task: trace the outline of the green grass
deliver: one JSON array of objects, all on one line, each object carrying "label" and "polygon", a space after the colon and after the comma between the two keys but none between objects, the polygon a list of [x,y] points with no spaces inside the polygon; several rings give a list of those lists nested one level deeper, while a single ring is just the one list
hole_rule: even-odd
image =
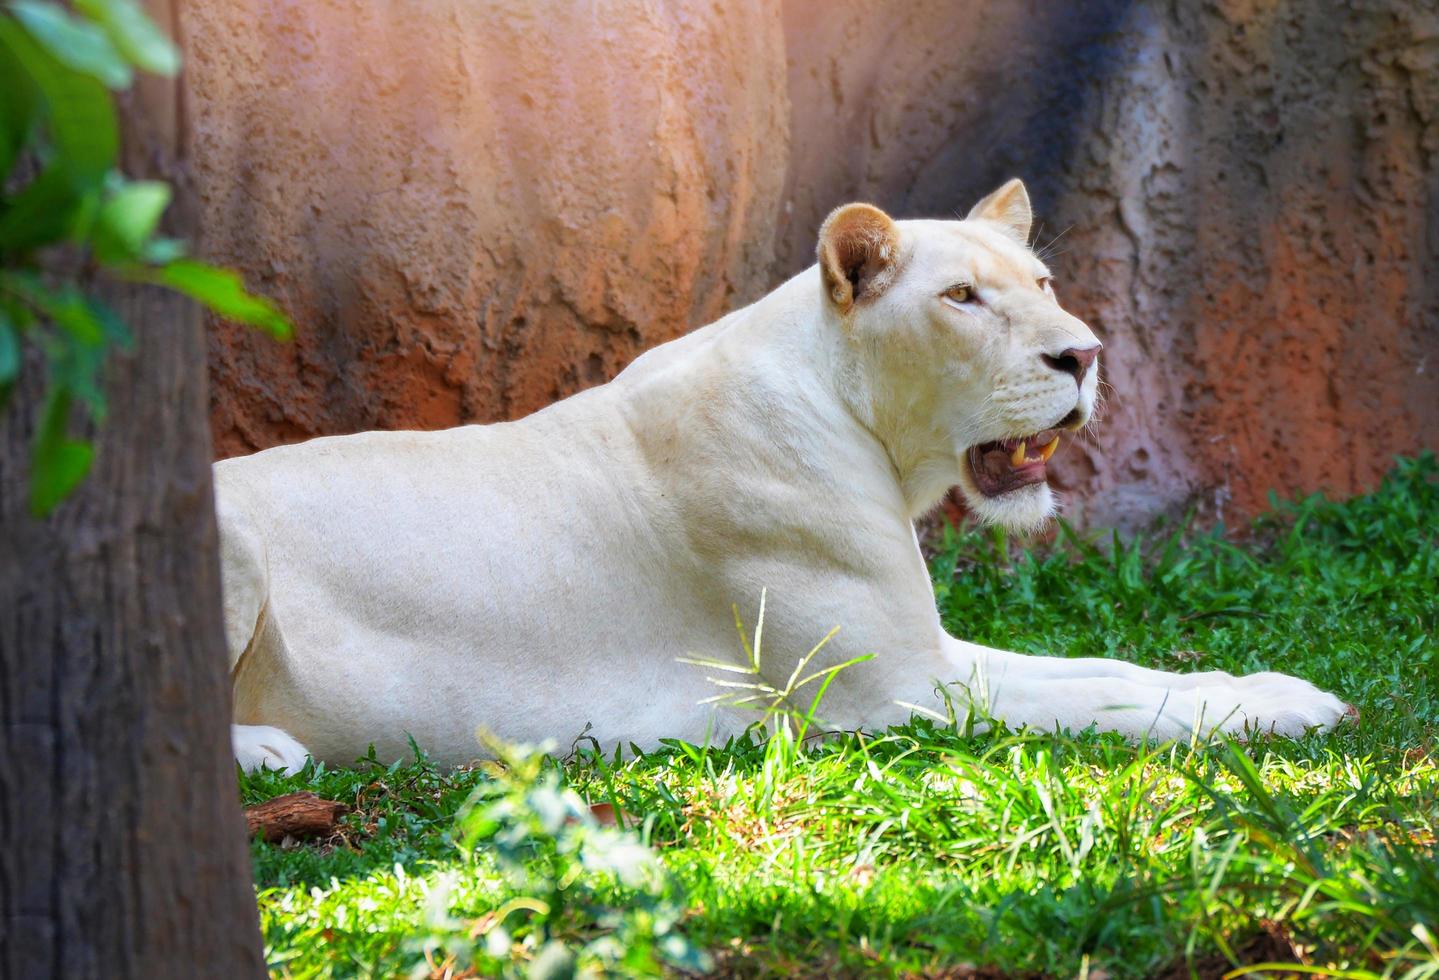
[{"label": "green grass", "polygon": [[[1439,770],[1433,742],[1439,723],[1439,468],[1429,456],[1403,461],[1375,494],[1337,504],[1316,498],[1279,506],[1238,545],[1216,534],[1163,534],[1098,547],[1065,531],[1054,544],[1026,552],[978,530],[947,533],[931,566],[941,613],[958,636],[1022,651],[1120,657],[1164,669],[1282,670],[1304,676],[1359,706],[1363,721],[1332,735],[1251,743],[1133,747],[1109,736],[1002,733],[969,737],[924,720],[882,733],[793,743],[756,736],[707,749],[677,743],[650,754],[605,759],[581,750],[556,766],[517,754],[506,764],[443,772],[425,764],[243,777],[245,803],[303,787],[355,806],[340,837],[320,845],[252,847],[267,954],[277,976],[563,975],[575,960],[627,975],[709,951],[708,967],[724,975],[1219,976],[1236,964],[1297,963],[1287,969],[1333,976],[1439,976]],[[640,838],[659,854],[658,866],[631,880],[603,856]],[[609,803],[620,811],[625,834],[593,826],[586,803]],[[480,801],[457,823],[471,793]]]}]

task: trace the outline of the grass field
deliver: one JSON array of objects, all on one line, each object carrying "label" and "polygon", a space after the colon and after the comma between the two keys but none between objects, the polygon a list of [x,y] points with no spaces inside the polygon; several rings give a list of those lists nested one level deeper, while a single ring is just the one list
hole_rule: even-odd
[{"label": "grass field", "polygon": [[1434,742],[1439,723],[1439,470],[1429,456],[1402,462],[1376,494],[1339,504],[1312,499],[1279,507],[1239,546],[1213,534],[1166,534],[1100,548],[1066,533],[1053,545],[1025,553],[977,530],[948,535],[931,567],[946,625],[965,638],[1022,651],[1119,657],[1166,669],[1282,670],[1306,677],[1360,707],[1362,722],[1330,735],[1249,744],[1131,746],[1110,737],[998,732],[976,737],[924,718],[887,732],[801,741],[760,735],[717,748],[675,744],[657,752],[602,758],[580,747],[559,764],[527,753],[453,772],[418,763],[242,778],[245,803],[304,788],[353,806],[342,833],[325,843],[252,846],[267,955],[276,976],[565,976],[584,969],[621,975],[700,972],[747,976],[1173,977],[1259,974],[1439,977],[1439,763]]}]

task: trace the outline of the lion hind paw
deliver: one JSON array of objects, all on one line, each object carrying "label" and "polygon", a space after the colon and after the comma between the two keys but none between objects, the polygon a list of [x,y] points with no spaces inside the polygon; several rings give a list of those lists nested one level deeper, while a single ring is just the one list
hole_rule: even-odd
[{"label": "lion hind paw", "polygon": [[310,754],[304,746],[283,730],[270,726],[244,725],[232,725],[232,744],[235,760],[245,772],[251,772],[262,768],[280,771],[287,775],[293,775],[303,768]]}]

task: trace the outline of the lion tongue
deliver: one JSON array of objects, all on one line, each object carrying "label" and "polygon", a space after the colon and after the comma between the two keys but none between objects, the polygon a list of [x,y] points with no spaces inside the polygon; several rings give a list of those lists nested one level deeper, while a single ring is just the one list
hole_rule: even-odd
[{"label": "lion tongue", "polygon": [[1042,482],[1047,478],[1046,465],[1059,446],[1059,433],[1054,430],[1045,430],[1032,436],[985,443],[971,448],[968,455],[970,469],[978,490],[986,496],[992,497],[1029,485]]},{"label": "lion tongue", "polygon": [[978,455],[977,461],[982,468],[985,475],[994,481],[1000,481],[1008,477],[1013,470],[1019,468],[1013,462],[1012,452],[1007,449],[1005,443],[997,443],[982,450]]}]

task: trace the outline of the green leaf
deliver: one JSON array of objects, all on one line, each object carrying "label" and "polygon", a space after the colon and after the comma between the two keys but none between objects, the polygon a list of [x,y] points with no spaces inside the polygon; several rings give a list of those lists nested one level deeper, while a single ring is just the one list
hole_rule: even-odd
[{"label": "green leaf", "polygon": [[164,265],[184,257],[187,253],[187,247],[183,241],[171,238],[159,237],[146,242],[140,256],[141,260],[151,265]]},{"label": "green leaf", "polygon": [[181,59],[177,48],[134,0],[75,0],[76,8],[102,26],[115,46],[131,62],[144,70],[168,77],[174,76],[179,70]]},{"label": "green leaf", "polygon": [[27,75],[34,80],[47,109],[47,128],[54,152],[54,164],[68,174],[77,190],[85,191],[97,187],[116,162],[119,144],[118,125],[110,95],[103,85],[91,76],[69,69],[43,48],[13,18],[0,16],[0,44],[7,48]]},{"label": "green leaf", "polygon": [[160,219],[171,198],[171,191],[166,183],[158,181],[125,182],[102,203],[98,211],[93,241],[97,257],[108,264],[139,258],[158,225]]},{"label": "green leaf", "polygon": [[105,343],[105,332],[103,326],[96,318],[84,295],[74,288],[68,287],[57,293],[48,293],[41,307],[58,327],[80,344],[90,347],[98,347]]},{"label": "green leaf", "polygon": [[74,228],[85,196],[77,192],[71,176],[61,162],[55,161],[48,166],[18,194],[0,214],[0,253],[19,254],[67,239]]},{"label": "green leaf", "polygon": [[72,285],[52,290],[34,273],[15,271],[0,277],[0,285],[31,308],[39,311],[58,330],[38,332],[37,339],[47,358],[49,375],[53,385],[72,400],[78,399],[96,421],[103,421],[107,410],[106,400],[99,381],[105,360],[112,346],[129,347],[131,340],[128,329],[108,307],[86,296]]},{"label": "green leaf", "polygon": [[0,308],[0,410],[3,410],[13,386],[20,372],[22,353],[18,329],[11,321],[6,311]]},{"label": "green leaf", "polygon": [[131,68],[111,41],[105,30],[95,23],[73,17],[58,5],[38,0],[13,0],[8,9],[20,21],[31,36],[62,64],[91,76],[113,89],[128,88],[133,78]]},{"label": "green leaf", "polygon": [[107,403],[100,385],[100,379],[107,351],[106,347],[78,342],[67,334],[46,336],[44,345],[50,360],[49,369],[52,381],[72,397],[84,405],[90,416],[97,422],[103,422],[107,413]]},{"label": "green leaf", "polygon": [[128,327],[113,310],[100,301],[87,297],[86,302],[94,318],[99,324],[108,342],[124,350],[130,350],[133,346],[133,336]]},{"label": "green leaf", "polygon": [[0,383],[13,381],[18,375],[20,367],[20,345],[18,332],[4,311],[0,309]]},{"label": "green leaf", "polygon": [[189,295],[220,316],[264,330],[278,339],[289,339],[293,331],[292,325],[279,308],[268,299],[249,293],[237,273],[197,261],[183,259],[169,263],[145,278]]},{"label": "green leaf", "polygon": [[108,308],[90,299],[72,285],[51,290],[35,273],[14,270],[0,278],[0,285],[31,308],[39,311],[58,330],[38,332],[37,339],[46,355],[51,382],[72,401],[78,398],[98,422],[105,417],[107,404],[98,380],[111,344],[129,345],[129,332]]},{"label": "green leaf", "polygon": [[28,306],[20,302],[17,289],[16,280],[24,278],[24,273],[7,272],[0,267],[0,315],[6,316],[13,327],[22,337],[35,321],[35,314]]},{"label": "green leaf", "polygon": [[81,482],[91,466],[94,448],[87,441],[67,440],[54,445],[36,446],[32,455],[31,488],[31,511],[37,517],[45,517]]},{"label": "green leaf", "polygon": [[72,286],[64,286],[57,290],[51,289],[33,272],[16,270],[6,275],[0,281],[7,290],[41,312],[75,340],[87,346],[99,346],[105,341],[105,327],[96,317],[88,300],[79,290]]},{"label": "green leaf", "polygon": [[78,485],[90,468],[93,457],[93,447],[87,442],[70,439],[66,433],[71,401],[68,393],[52,388],[47,395],[41,426],[32,450],[30,481],[30,509],[36,517],[45,517]]},{"label": "green leaf", "polygon": [[32,81],[8,47],[0,43],[0,188],[10,172],[31,131],[37,109],[38,94]]}]

